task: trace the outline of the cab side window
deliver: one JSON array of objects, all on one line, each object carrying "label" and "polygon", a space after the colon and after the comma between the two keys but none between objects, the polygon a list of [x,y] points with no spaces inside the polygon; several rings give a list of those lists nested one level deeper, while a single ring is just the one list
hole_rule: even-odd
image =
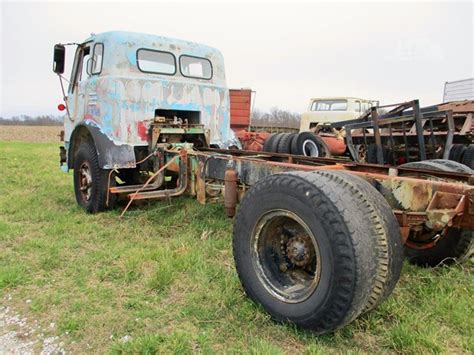
[{"label": "cab side window", "polygon": [[90,50],[89,46],[83,49],[81,57],[81,71],[78,82],[80,82],[89,78],[91,74],[90,69],[91,60],[90,62],[89,60],[91,57]]},{"label": "cab side window", "polygon": [[86,46],[84,47],[79,47],[76,52],[76,55],[74,61],[74,69],[73,69],[69,88],[68,92],[73,93],[75,89],[80,82],[86,79],[90,76],[90,71],[87,67],[92,62],[87,60],[90,58],[90,46]]},{"label": "cab side window", "polygon": [[354,104],[354,111],[357,112],[361,112],[361,105],[360,101],[355,101]]},{"label": "cab side window", "polygon": [[102,70],[103,55],[104,47],[102,43],[97,43],[94,45],[92,58],[91,73],[92,75],[97,74],[99,74]]}]

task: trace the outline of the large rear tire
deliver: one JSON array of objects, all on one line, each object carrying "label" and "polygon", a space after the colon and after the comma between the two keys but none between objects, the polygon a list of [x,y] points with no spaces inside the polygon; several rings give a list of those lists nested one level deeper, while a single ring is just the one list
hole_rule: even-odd
[{"label": "large rear tire", "polygon": [[245,291],[252,300],[259,304],[277,321],[288,321],[321,334],[333,331],[349,323],[367,308],[379,275],[377,268],[380,264],[377,238],[373,237],[383,222],[374,210],[374,206],[355,185],[335,174],[328,172],[295,172],[268,176],[256,183],[244,197],[238,211],[234,225],[233,251],[237,271]]},{"label": "large rear tire", "polygon": [[461,262],[469,258],[473,254],[474,240],[474,235],[473,231],[452,228],[448,230],[448,234],[437,242],[434,247],[427,249],[419,249],[405,248],[405,254],[410,263],[424,267],[435,267],[439,265],[451,265],[457,262]]},{"label": "large rear tire", "polygon": [[465,152],[461,163],[467,166],[472,169],[474,169],[474,144],[470,144],[467,148]]},{"label": "large rear tire", "polygon": [[465,165],[452,160],[440,159],[432,159],[434,160],[429,160],[406,163],[399,166],[401,167],[431,170],[437,171],[456,172],[472,174],[473,173],[472,169]]},{"label": "large rear tire", "polygon": [[400,277],[404,259],[404,250],[398,222],[390,206],[378,190],[365,180],[348,172],[338,171],[327,171],[320,174],[333,178],[338,183],[352,186],[352,188],[359,192],[371,207],[371,214],[370,218],[375,227],[374,234],[370,235],[377,240],[377,278],[370,292],[370,296],[363,312],[367,312],[375,308],[387,299],[393,291]]},{"label": "large rear tire", "polygon": [[101,169],[99,165],[95,146],[91,143],[84,143],[79,147],[74,160],[74,174],[73,172],[75,196],[77,202],[87,213],[97,213],[104,210],[112,205],[114,195],[109,196],[110,201],[107,201],[107,194],[109,174],[110,170]]},{"label": "large rear tire", "polygon": [[[448,265],[452,264],[457,261],[462,261],[472,254],[474,244],[473,239],[473,231],[453,228],[449,228],[444,236],[439,237],[439,233],[426,231],[425,235],[430,238],[423,238],[423,242],[409,237],[408,242],[405,247],[405,254],[409,262],[418,266],[433,267],[443,264]],[[419,168],[427,170],[468,173],[472,175],[473,171],[469,167],[460,163],[454,161],[441,159],[407,163],[400,166],[401,167]],[[438,242],[433,242],[438,238]]]}]

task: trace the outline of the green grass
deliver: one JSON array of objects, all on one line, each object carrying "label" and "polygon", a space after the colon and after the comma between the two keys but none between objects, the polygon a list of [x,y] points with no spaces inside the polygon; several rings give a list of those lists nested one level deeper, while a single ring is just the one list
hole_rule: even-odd
[{"label": "green grass", "polygon": [[[202,206],[188,197],[131,208],[123,219],[119,219],[120,210],[88,216],[77,206],[73,195],[72,174],[65,174],[59,171],[57,145],[41,143],[0,143],[0,297],[12,295],[8,304],[29,319],[37,319],[46,330],[44,335],[59,335],[65,340],[67,349],[76,352],[147,353],[239,352],[265,354],[301,352],[305,353],[374,352],[474,352],[473,262],[449,268],[423,269],[405,265],[402,277],[392,297],[376,310],[360,318],[345,328],[333,334],[319,337],[291,326],[274,323],[264,311],[245,297],[236,274],[231,253],[232,221],[226,218],[220,205]],[[124,343],[120,339],[127,335],[131,340]]]}]

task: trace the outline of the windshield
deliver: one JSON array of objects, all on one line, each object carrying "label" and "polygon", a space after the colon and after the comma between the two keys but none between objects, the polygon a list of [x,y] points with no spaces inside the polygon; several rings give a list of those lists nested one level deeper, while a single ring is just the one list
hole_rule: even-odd
[{"label": "windshield", "polygon": [[347,109],[347,100],[316,100],[312,102],[310,111],[346,111]]}]

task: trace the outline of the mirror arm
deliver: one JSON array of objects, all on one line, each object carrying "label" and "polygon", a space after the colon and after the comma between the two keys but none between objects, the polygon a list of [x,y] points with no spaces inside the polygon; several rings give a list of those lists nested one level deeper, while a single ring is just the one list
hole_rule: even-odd
[{"label": "mirror arm", "polygon": [[70,83],[70,81],[62,75],[61,74],[57,74],[61,77],[60,78],[64,80],[68,83]]},{"label": "mirror arm", "polygon": [[68,102],[64,87],[62,79],[62,77],[59,73],[58,75],[62,91],[63,96],[63,100],[65,104],[67,115],[69,119],[71,122],[73,121],[70,114]]}]

